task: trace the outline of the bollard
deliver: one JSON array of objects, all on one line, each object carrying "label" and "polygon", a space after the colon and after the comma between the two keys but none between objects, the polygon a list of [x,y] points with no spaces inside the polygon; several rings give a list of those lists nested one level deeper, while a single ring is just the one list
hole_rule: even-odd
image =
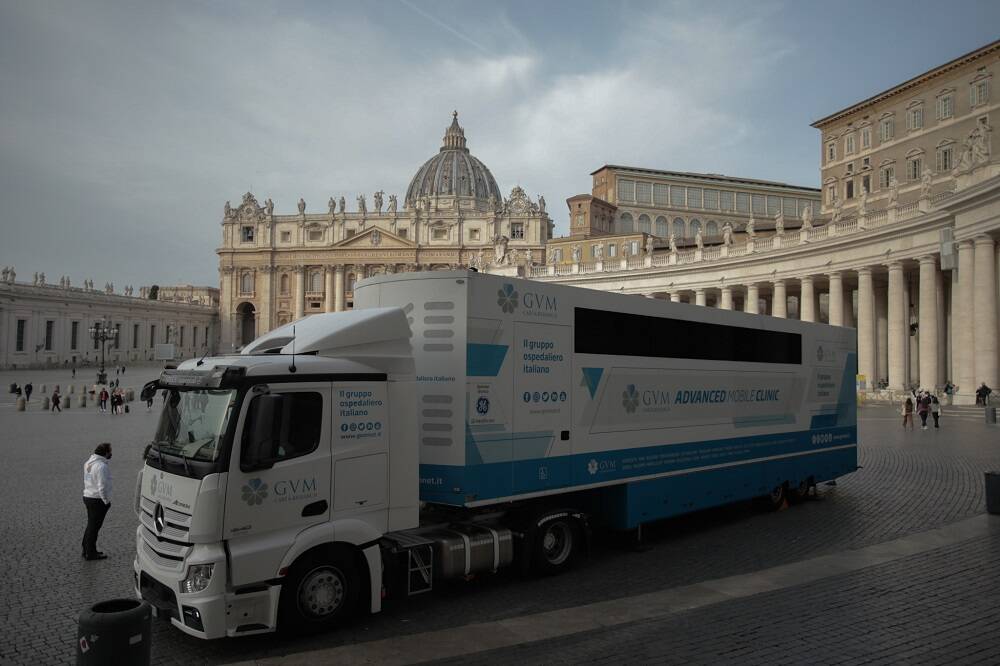
[{"label": "bollard", "polygon": [[46,384],[42,384],[41,387],[41,394],[44,395],[47,393],[47,386]]},{"label": "bollard", "polygon": [[76,653],[78,666],[118,663],[143,666],[150,664],[152,608],[147,602],[128,598],[100,602],[83,611],[79,617]]},{"label": "bollard", "polygon": [[87,405],[87,396],[85,392],[82,392],[79,396],[78,406],[81,407],[86,407]]},{"label": "bollard", "polygon": [[996,424],[997,422],[996,407],[988,406],[984,408],[985,416],[985,424]]},{"label": "bollard", "polygon": [[134,389],[130,387],[125,390],[125,399],[127,402],[131,402],[135,400],[135,393]]},{"label": "bollard", "polygon": [[995,471],[991,472],[985,472],[985,480],[986,502],[987,512],[991,514],[1000,515],[1000,472]]},{"label": "bollard", "polygon": [[16,411],[21,411],[21,412],[25,411],[26,407],[26,401],[24,397],[18,397],[16,400]]},{"label": "bollard", "polygon": [[71,408],[72,402],[72,396],[68,395],[63,395],[60,404],[61,409],[66,410]]},{"label": "bollard", "polygon": [[69,384],[69,391],[68,389],[69,394],[71,394],[75,393],[75,386],[71,384],[70,386]]},{"label": "bollard", "polygon": [[50,400],[48,396],[47,395],[43,395],[42,402],[42,409],[48,411],[50,408]]}]

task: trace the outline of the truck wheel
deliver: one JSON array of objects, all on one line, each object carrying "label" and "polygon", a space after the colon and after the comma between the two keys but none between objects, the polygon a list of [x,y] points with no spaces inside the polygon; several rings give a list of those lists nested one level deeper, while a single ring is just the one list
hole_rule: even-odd
[{"label": "truck wheel", "polygon": [[812,482],[811,479],[804,479],[796,487],[789,489],[788,494],[789,502],[793,504],[801,503],[807,499]]},{"label": "truck wheel", "polygon": [[330,628],[342,622],[357,605],[359,580],[355,564],[348,553],[335,551],[331,556],[310,555],[296,563],[288,580],[283,584],[279,605],[281,629],[294,633],[308,633]]},{"label": "truck wheel", "polygon": [[775,511],[781,508],[785,503],[787,496],[784,484],[777,486],[767,495],[760,498],[761,507],[770,511]]},{"label": "truck wheel", "polygon": [[571,566],[576,555],[579,543],[579,534],[573,521],[567,518],[557,518],[539,525],[534,544],[533,565],[534,569],[540,573],[548,575],[564,571]]}]

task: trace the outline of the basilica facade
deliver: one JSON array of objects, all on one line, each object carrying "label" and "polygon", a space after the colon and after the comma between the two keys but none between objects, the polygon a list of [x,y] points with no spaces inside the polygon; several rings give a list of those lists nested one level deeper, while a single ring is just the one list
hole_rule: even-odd
[{"label": "basilica facade", "polygon": [[505,199],[489,169],[470,152],[455,113],[439,150],[416,171],[401,203],[395,194],[376,191],[370,202],[365,195],[358,195],[350,212],[344,197],[328,199],[325,212],[308,212],[305,200],[299,199],[296,213],[276,214],[271,199],[260,202],[248,191],[237,206],[226,203],[222,224],[222,244],[219,250],[221,282],[220,304],[223,350],[235,350],[268,330],[310,314],[351,309],[355,283],[363,278],[386,273],[423,270],[444,270],[461,267],[514,269],[543,261],[545,245],[552,233],[552,223],[546,211],[544,197],[533,198],[516,186]]}]

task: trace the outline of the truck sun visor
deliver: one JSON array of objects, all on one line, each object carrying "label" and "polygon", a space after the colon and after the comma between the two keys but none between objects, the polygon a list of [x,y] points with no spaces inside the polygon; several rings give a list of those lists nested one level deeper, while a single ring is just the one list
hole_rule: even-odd
[{"label": "truck sun visor", "polygon": [[217,366],[207,371],[185,370],[164,370],[159,379],[159,386],[166,388],[219,388],[224,385],[236,381],[245,375],[245,367]]}]

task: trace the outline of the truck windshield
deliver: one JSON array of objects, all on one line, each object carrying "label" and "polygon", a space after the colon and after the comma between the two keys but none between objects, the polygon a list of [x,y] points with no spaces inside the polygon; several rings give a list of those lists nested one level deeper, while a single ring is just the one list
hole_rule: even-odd
[{"label": "truck windshield", "polygon": [[221,452],[220,442],[225,430],[234,404],[235,390],[185,390],[169,389],[153,445],[158,448],[160,453],[179,456],[192,460],[214,462]]}]

